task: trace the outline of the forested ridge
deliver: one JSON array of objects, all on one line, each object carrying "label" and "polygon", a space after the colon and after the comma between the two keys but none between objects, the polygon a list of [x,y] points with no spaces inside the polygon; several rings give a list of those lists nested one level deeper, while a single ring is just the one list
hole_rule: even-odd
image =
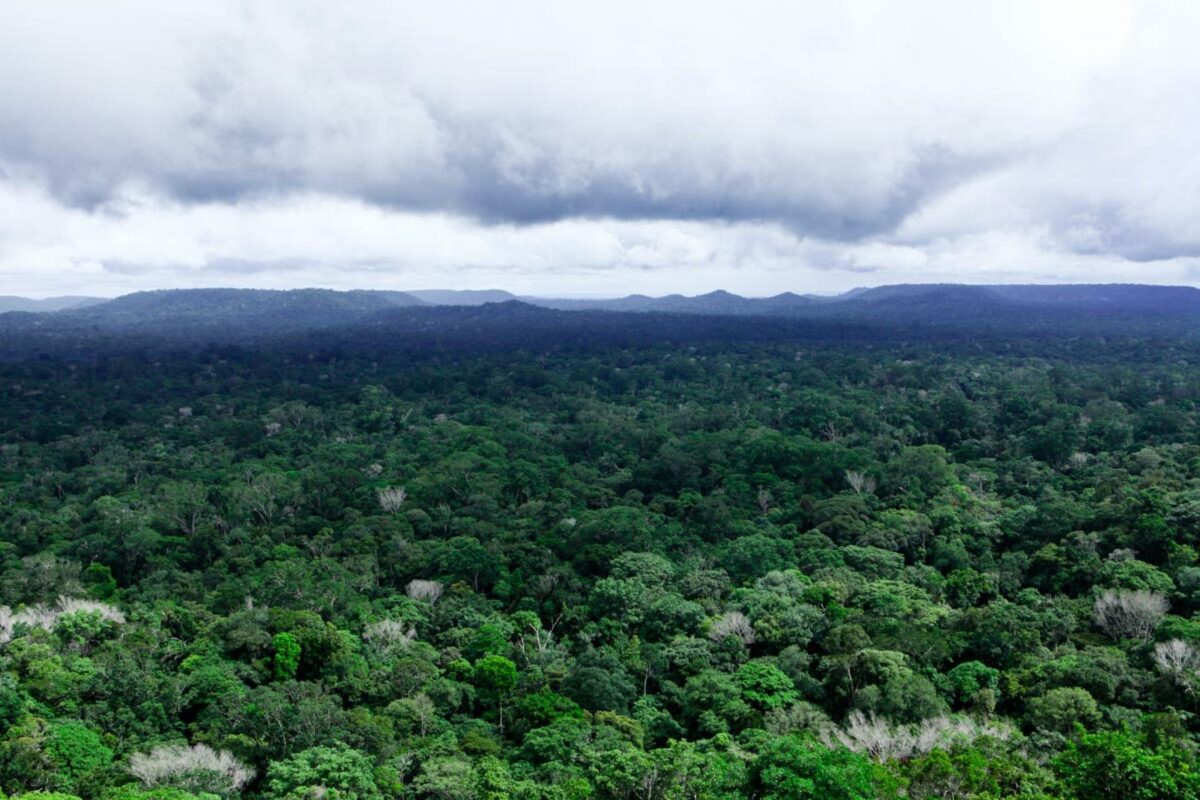
[{"label": "forested ridge", "polygon": [[[619,336],[621,316],[594,315],[555,344],[549,310],[486,347],[463,344],[489,309],[471,313],[469,327],[397,338],[389,323],[259,344],[142,352],[56,331],[52,346],[28,332],[0,366],[0,786],[7,796],[171,800],[211,797],[475,800],[772,798],[1193,798],[1200,796],[1195,715],[1200,662],[1200,343],[1141,335],[964,337],[952,344],[912,328],[890,337],[843,336],[837,329],[644,317],[670,336]],[[449,314],[420,309],[403,318],[435,326]]]}]

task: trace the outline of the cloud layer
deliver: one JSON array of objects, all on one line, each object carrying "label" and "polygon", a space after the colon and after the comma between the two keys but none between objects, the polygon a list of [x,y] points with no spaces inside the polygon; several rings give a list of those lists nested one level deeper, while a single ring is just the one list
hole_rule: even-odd
[{"label": "cloud layer", "polygon": [[188,0],[172,3],[25,3],[6,10],[0,30],[0,275],[8,291],[106,293],[168,285],[499,286],[545,293],[730,289],[752,292],[828,290],[899,280],[1127,280],[1192,283],[1200,279],[1200,57],[1189,38],[1200,18],[1195,6],[1106,3],[951,4],[641,3],[252,3]]}]

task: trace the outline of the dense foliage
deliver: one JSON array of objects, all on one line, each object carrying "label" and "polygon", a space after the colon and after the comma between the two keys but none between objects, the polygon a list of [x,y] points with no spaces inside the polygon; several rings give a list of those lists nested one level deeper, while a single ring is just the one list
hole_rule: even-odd
[{"label": "dense foliage", "polygon": [[1200,677],[1200,345],[1133,340],[964,344],[951,352],[928,344],[760,342],[423,354],[383,348],[223,347],[158,356],[93,352],[88,359],[27,358],[0,365],[0,788],[27,797],[186,800],[193,797],[544,798],[1197,798],[1195,691]]}]

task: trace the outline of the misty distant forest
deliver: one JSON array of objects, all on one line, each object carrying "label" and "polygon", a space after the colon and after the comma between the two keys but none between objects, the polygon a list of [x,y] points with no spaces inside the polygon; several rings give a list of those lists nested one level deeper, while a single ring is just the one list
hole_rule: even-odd
[{"label": "misty distant forest", "polygon": [[1167,286],[887,286],[830,298],[795,295],[546,300],[496,293],[195,290],[36,302],[2,298],[0,341],[0,791],[31,800],[560,800],[1175,799],[1200,798],[1200,290]]}]

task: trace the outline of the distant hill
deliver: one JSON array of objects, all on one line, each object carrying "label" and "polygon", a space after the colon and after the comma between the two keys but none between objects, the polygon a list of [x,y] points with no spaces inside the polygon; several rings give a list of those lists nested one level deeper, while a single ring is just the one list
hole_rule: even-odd
[{"label": "distant hill", "polygon": [[661,301],[668,301],[672,297],[680,297],[680,295],[673,295],[666,298],[655,298],[645,295],[635,294],[619,298],[599,299],[584,299],[529,297],[522,297],[521,300],[532,305],[566,311],[591,310],[625,311],[640,312],[652,310],[655,304]]},{"label": "distant hill", "polygon": [[320,330],[322,337],[337,328],[416,336],[423,341],[464,343],[474,334],[512,343],[538,328],[551,340],[556,325],[566,337],[586,338],[590,330],[597,336],[621,341],[623,329],[636,327],[643,342],[660,335],[687,342],[697,335],[759,336],[773,330],[799,330],[774,323],[803,323],[806,337],[818,326],[844,331],[865,328],[907,335],[1037,335],[1068,336],[1131,333],[1141,336],[1200,336],[1200,289],[1130,285],[999,286],[936,284],[883,286],[858,290],[834,297],[815,297],[786,293],[764,298],[746,298],[722,290],[692,297],[678,294],[655,298],[639,294],[607,300],[523,298],[518,302],[502,291],[425,290],[418,292],[374,291],[205,289],[140,292],[91,305],[48,312],[13,311],[0,314],[0,348],[66,347],[82,353],[102,335],[156,345],[220,342],[239,343]]},{"label": "distant hill", "polygon": [[123,296],[104,304],[73,312],[72,316],[108,324],[129,325],[224,325],[235,324],[284,330],[326,327],[355,321],[368,314],[389,308],[425,305],[421,301],[403,292],[358,290],[343,292],[320,289],[276,290],[228,289],[197,289],[141,292]]},{"label": "distant hill", "polygon": [[644,295],[631,295],[621,298],[610,299],[580,300],[529,297],[521,299],[532,304],[562,310],[603,310],[633,312],[654,312],[720,315],[754,315],[758,314],[791,315],[815,303],[814,299],[790,293],[785,293],[767,298],[747,298],[725,291],[717,291],[692,297],[676,294],[656,298]]},{"label": "distant hill", "polygon": [[521,298],[533,304],[563,310],[600,310],[730,315],[758,315],[821,319],[838,318],[870,318],[919,321],[922,314],[928,314],[930,323],[982,314],[1013,314],[1024,308],[1034,313],[1054,309],[1077,312],[1107,312],[1160,315],[1200,314],[1200,288],[1118,284],[1108,285],[974,285],[952,284],[898,284],[856,289],[831,297],[785,293],[765,298],[747,298],[721,291],[691,297],[677,294],[655,297],[637,294],[615,299],[577,300],[549,298]]},{"label": "distant hill", "polygon": [[983,287],[1004,298],[1022,303],[1099,311],[1128,311],[1139,310],[1169,313],[1181,313],[1200,312],[1200,289],[1184,286],[1166,286],[1131,284],[1080,284],[1076,285],[994,285]]},{"label": "distant hill", "polygon": [[1011,304],[1092,311],[1145,311],[1170,314],[1200,312],[1200,289],[1184,286],[1166,286],[1131,284],[1098,284],[1026,285],[898,284],[856,289],[830,299],[834,302],[878,302],[909,301],[919,298],[948,297],[969,298],[974,302],[1001,300]]},{"label": "distant hill", "polygon": [[833,302],[889,302],[899,300],[910,300],[914,298],[949,297],[963,298],[998,299],[997,293],[990,286],[958,284],[894,284],[875,287],[858,288],[828,299]]},{"label": "distant hill", "polygon": [[505,302],[518,299],[516,295],[503,290],[440,290],[410,290],[404,293],[423,302],[435,305],[454,305],[473,306],[488,303]]},{"label": "distant hill", "polygon": [[70,317],[93,324],[215,324],[236,319],[293,329],[341,324],[385,309],[424,306],[474,306],[518,300],[532,305],[564,311],[583,310],[741,316],[774,316],[820,319],[836,318],[926,321],[932,323],[974,315],[1011,315],[1025,309],[1034,314],[1052,310],[1075,312],[1167,316],[1200,314],[1200,288],[1125,284],[1036,285],[897,284],[857,289],[835,296],[802,295],[786,292],[771,297],[747,298],[722,290],[694,296],[675,294],[658,297],[638,294],[606,299],[578,299],[519,296],[503,290],[336,291],[319,289],[284,290],[206,289],[139,292],[110,300],[85,297],[63,297],[38,300],[0,296],[0,313],[15,311],[31,313],[57,312],[63,323]]},{"label": "distant hill", "polygon": [[106,302],[106,298],[102,298],[83,296],[63,296],[40,299],[34,299],[16,296],[0,296],[0,313],[16,311],[34,313],[51,312],[88,306]]},{"label": "distant hill", "polygon": [[822,303],[814,303],[799,314],[807,318],[868,320],[941,325],[952,323],[978,323],[999,322],[1013,314],[1038,315],[1043,309],[1024,306],[1020,303],[1006,298],[982,286],[936,284],[915,286],[900,285],[879,287],[860,291]]},{"label": "distant hill", "polygon": [[85,328],[107,330],[142,329],[153,330],[196,329],[200,330],[223,329],[256,333],[285,332],[343,325],[362,320],[371,314],[387,309],[427,305],[404,292],[359,290],[343,292],[321,289],[271,290],[215,288],[211,289],[165,290],[132,293],[103,303],[46,314],[8,314],[0,317],[0,327],[17,328],[35,327],[47,331]]}]

